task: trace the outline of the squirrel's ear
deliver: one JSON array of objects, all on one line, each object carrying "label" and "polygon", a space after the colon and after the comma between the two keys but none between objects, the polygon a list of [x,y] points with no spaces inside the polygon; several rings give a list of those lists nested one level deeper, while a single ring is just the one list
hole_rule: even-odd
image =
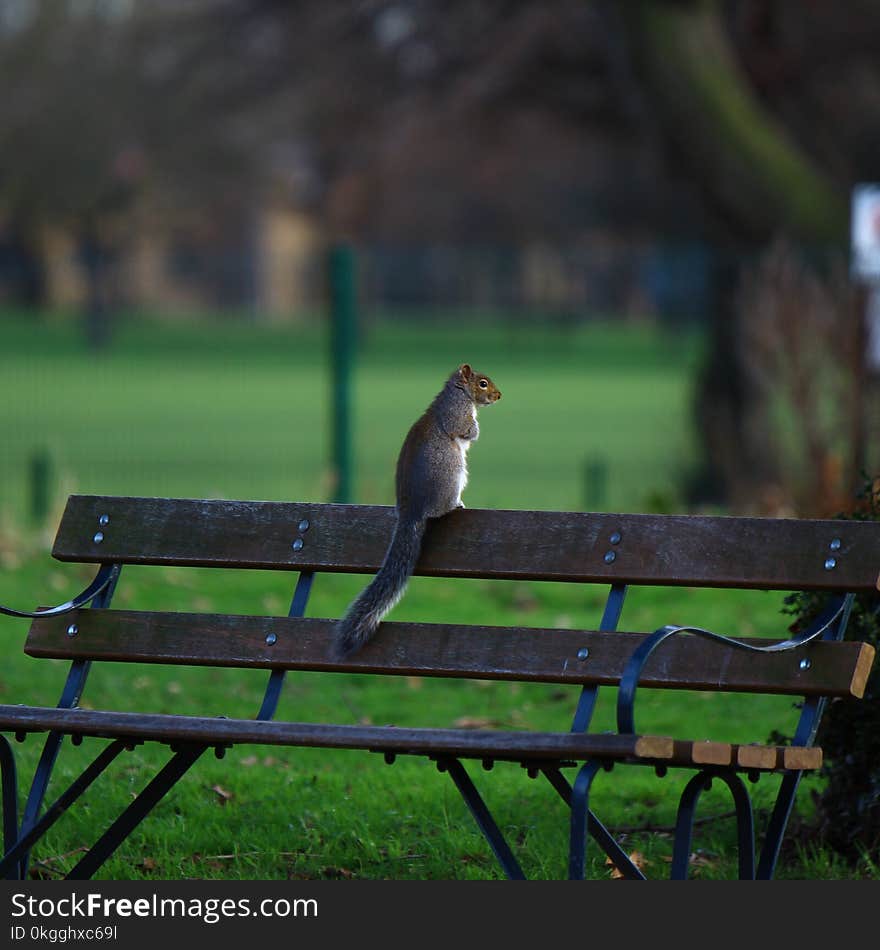
[{"label": "squirrel's ear", "polygon": [[460,366],[459,370],[459,374],[463,380],[467,380],[472,376],[472,370],[469,364],[465,363]]}]

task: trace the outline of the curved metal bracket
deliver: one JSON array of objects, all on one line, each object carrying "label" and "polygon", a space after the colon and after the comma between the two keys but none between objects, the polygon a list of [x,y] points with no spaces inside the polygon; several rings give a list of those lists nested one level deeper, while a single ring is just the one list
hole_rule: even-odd
[{"label": "curved metal bracket", "polygon": [[0,613],[13,617],[28,618],[32,619],[60,615],[70,612],[89,602],[112,583],[119,571],[119,564],[102,564],[98,573],[89,586],[79,594],[70,600],[57,606],[31,612],[15,610],[0,604]]},{"label": "curved metal bracket", "polygon": [[634,734],[634,701],[639,679],[647,660],[665,640],[680,633],[689,633],[723,643],[736,648],[759,653],[781,652],[794,649],[825,634],[837,620],[848,617],[853,598],[852,593],[833,598],[830,603],[806,629],[794,637],[764,646],[754,645],[701,628],[688,626],[665,626],[657,630],[643,641],[633,652],[623,672],[619,686],[617,709],[618,732],[628,734]]},{"label": "curved metal bracket", "polygon": [[755,843],[753,810],[749,794],[742,780],[738,775],[704,770],[692,777],[682,793],[676,823],[670,879],[683,880],[687,878],[696,807],[702,792],[710,787],[712,779],[718,778],[727,784],[734,801],[737,825],[739,860],[739,879],[744,880],[753,880],[755,876]]}]

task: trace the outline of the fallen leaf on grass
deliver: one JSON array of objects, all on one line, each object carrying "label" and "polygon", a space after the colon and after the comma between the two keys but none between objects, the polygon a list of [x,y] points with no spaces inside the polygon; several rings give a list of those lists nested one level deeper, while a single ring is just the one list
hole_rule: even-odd
[{"label": "fallen leaf on grass", "polygon": [[[702,868],[709,869],[713,869],[717,868],[719,863],[717,857],[702,852],[692,852],[689,856],[689,869],[698,870]],[[672,862],[672,856],[667,855],[662,859],[668,863]]]},{"label": "fallen leaf on grass", "polygon": [[266,767],[272,767],[276,765],[284,766],[286,764],[271,756],[264,756],[262,759],[255,755],[248,755],[239,760],[242,767],[252,767],[260,764]]},{"label": "fallen leaf on grass", "polygon": [[497,727],[501,724],[496,720],[485,717],[471,717],[465,716],[457,719],[453,722],[453,726],[457,728],[468,729],[477,729]]},{"label": "fallen leaf on grass", "polygon": [[719,865],[717,860],[698,853],[690,855],[690,862],[692,867],[699,868],[715,868]]},{"label": "fallen leaf on grass", "polygon": [[211,790],[217,795],[218,803],[224,806],[227,802],[235,797],[233,793],[223,788],[219,784],[211,787]]},{"label": "fallen leaf on grass", "polygon": [[[633,851],[628,855],[629,859],[638,870],[643,871],[650,863],[640,851]],[[612,867],[611,874],[611,879],[618,880],[626,878],[624,873],[617,868],[610,857],[605,860],[606,866]]]},{"label": "fallen leaf on grass", "polygon": [[33,866],[28,870],[28,877],[37,880],[51,880],[60,877],[63,873],[63,869],[59,866],[68,859],[75,855],[87,852],[89,848],[82,846],[66,853],[49,857],[35,862]]}]

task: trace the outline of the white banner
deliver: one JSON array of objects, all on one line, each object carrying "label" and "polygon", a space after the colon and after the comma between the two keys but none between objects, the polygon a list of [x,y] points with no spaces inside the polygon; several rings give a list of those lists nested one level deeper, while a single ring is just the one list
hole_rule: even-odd
[{"label": "white banner", "polygon": [[852,199],[851,271],[854,278],[870,282],[880,282],[880,184],[861,184],[854,187]]}]

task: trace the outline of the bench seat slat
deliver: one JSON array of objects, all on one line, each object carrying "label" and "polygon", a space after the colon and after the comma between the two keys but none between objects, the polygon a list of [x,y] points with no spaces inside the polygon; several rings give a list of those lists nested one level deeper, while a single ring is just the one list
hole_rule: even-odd
[{"label": "bench seat slat", "polygon": [[[33,657],[297,670],[371,672],[415,676],[462,676],[471,678],[581,684],[616,685],[631,654],[646,635],[640,633],[386,622],[373,642],[349,660],[341,662],[329,658],[335,621],[327,619],[82,609],[71,615],[34,620],[24,650]],[[692,636],[680,636],[666,642],[649,660],[640,682],[643,687],[696,689],[800,695],[862,696],[875,651],[868,643],[819,641],[792,651],[758,654]],[[72,623],[78,628],[75,637],[67,634]],[[773,641],[752,639],[746,642],[766,644]],[[800,661],[806,656],[810,661],[803,670]],[[577,655],[586,647],[586,659]]]},{"label": "bench seat slat", "polygon": [[[664,736],[449,729],[442,729],[229,719],[158,714],[0,705],[0,730],[22,732],[56,731],[68,735],[164,742],[171,744],[194,743],[213,745],[257,744],[363,750],[386,753],[545,762],[598,760],[629,763],[653,763],[668,766],[738,765],[731,746],[724,743],[672,739]],[[821,749],[767,747],[770,752],[762,764],[749,766],[749,770],[812,769],[821,766]]]},{"label": "bench seat slat", "polygon": [[0,729],[20,731],[56,731],[73,735],[160,741],[174,743],[296,745],[300,746],[459,756],[489,756],[501,758],[545,760],[572,759],[583,760],[595,756],[615,760],[643,759],[672,760],[674,742],[666,737],[607,734],[600,734],[419,728],[213,718],[160,714],[2,705],[0,709]]},{"label": "bench seat slat", "polygon": [[[430,523],[416,574],[435,576],[734,587],[780,590],[876,590],[878,582],[877,527],[870,522],[729,517],[464,509]],[[70,496],[52,551],[58,560],[94,563],[105,562],[364,573],[377,571],[394,527],[394,511],[392,507],[208,500]]]}]

